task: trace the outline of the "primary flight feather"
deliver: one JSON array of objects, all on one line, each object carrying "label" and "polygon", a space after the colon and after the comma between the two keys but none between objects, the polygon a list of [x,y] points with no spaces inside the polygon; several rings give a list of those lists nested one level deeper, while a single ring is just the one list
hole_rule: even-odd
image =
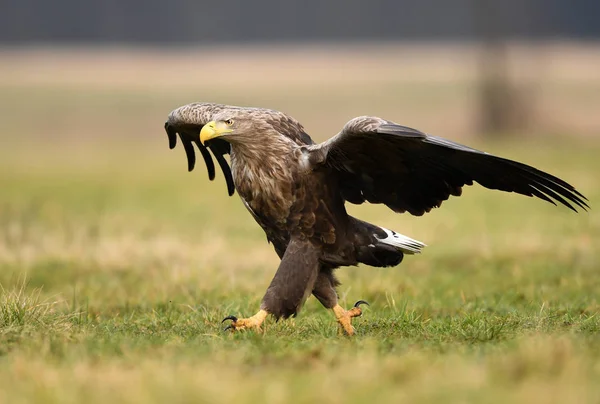
[{"label": "primary flight feather", "polygon": [[[284,113],[268,109],[239,107],[208,103],[192,103],[171,111],[165,124],[170,148],[175,148],[178,136],[185,150],[190,172],[196,164],[195,144],[205,161],[210,179],[215,178],[215,167],[211,154],[215,157],[225,177],[229,195],[237,191],[247,209],[262,228],[281,259],[281,263],[263,299],[258,313],[248,318],[226,317],[233,322],[227,328],[235,330],[253,328],[258,329],[269,313],[277,318],[295,316],[311,293],[327,308],[332,309],[343,330],[350,335],[354,333],[350,318],[361,315],[360,300],[348,311],[338,304],[336,288],[339,284],[333,273],[335,268],[363,263],[378,267],[397,266],[406,254],[419,253],[425,244],[395,232],[349,216],[345,209],[345,201],[357,204],[365,202],[384,204],[394,211],[421,215],[440,205],[451,196],[460,196],[463,186],[476,182],[485,187],[539,198],[553,204],[560,203],[573,210],[589,208],[586,198],[571,185],[556,177],[527,165],[495,156],[376,117],[358,117],[349,121],[338,134],[323,143],[315,144],[299,122]],[[231,166],[223,157],[229,153]]]}]

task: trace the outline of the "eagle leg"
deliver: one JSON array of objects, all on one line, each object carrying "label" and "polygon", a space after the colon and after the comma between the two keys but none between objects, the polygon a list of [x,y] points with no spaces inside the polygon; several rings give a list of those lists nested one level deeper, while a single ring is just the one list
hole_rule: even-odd
[{"label": "eagle leg", "polygon": [[252,317],[239,319],[235,316],[231,315],[223,319],[222,323],[226,321],[230,320],[232,321],[228,326],[224,328],[224,331],[230,330],[234,331],[241,330],[254,329],[257,331],[261,331],[261,326],[269,313],[265,310],[262,309]]},{"label": "eagle leg", "polygon": [[337,303],[332,309],[335,315],[338,322],[342,328],[345,333],[350,336],[354,335],[355,331],[351,323],[352,317],[358,317],[362,315],[362,310],[359,305],[363,304],[370,305],[365,301],[359,299],[350,310],[346,310]]}]

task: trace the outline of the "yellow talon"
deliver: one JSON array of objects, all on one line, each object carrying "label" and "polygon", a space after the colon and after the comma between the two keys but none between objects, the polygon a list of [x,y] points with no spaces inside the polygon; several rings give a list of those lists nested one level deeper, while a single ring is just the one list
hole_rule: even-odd
[{"label": "yellow talon", "polygon": [[362,310],[360,307],[361,304],[369,304],[363,300],[359,300],[359,301],[355,303],[354,307],[349,310],[346,310],[338,304],[332,308],[338,322],[342,328],[345,333],[350,336],[354,335],[355,331],[351,323],[351,319],[354,317],[358,317],[362,315]]},{"label": "yellow talon", "polygon": [[269,313],[265,310],[261,310],[252,317],[239,319],[235,316],[231,315],[223,319],[222,322],[229,320],[233,321],[226,327],[225,327],[224,331],[230,330],[234,331],[241,330],[254,329],[257,331],[262,331],[261,326]]}]

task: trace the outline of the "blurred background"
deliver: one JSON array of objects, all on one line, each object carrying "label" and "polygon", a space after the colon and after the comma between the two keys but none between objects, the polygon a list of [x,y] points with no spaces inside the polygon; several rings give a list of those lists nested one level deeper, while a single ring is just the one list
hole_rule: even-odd
[{"label": "blurred background", "polygon": [[1,137],[11,136],[11,122],[20,121],[20,137],[32,135],[54,140],[59,137],[147,135],[157,130],[169,110],[189,101],[209,101],[269,107],[289,112],[303,122],[318,140],[333,134],[345,121],[358,114],[376,114],[444,136],[535,134],[570,136],[593,136],[600,131],[600,26],[595,19],[600,13],[600,3],[594,1],[534,0],[500,2],[489,0],[414,0],[365,2],[356,0],[290,2],[233,0],[222,2],[176,0],[169,2],[156,1],[96,2],[26,0],[2,4],[0,19],[0,84],[3,119],[0,125]]},{"label": "blurred background", "polygon": [[[246,260],[235,265],[276,266],[277,259],[237,198],[227,198],[221,175],[210,185],[202,163],[189,175],[183,149],[169,151],[163,125],[170,110],[196,100],[279,109],[297,118],[317,142],[330,137],[354,116],[372,114],[532,164],[565,178],[593,200],[598,188],[597,170],[589,164],[597,161],[600,127],[600,3],[596,1],[524,0],[494,1],[490,0],[302,1],[108,1],[98,2],[25,0],[1,3],[0,24],[0,214],[4,239],[0,244],[0,261],[17,271],[40,272],[39,284],[48,285],[47,269],[67,271],[64,288],[83,267],[80,257],[123,266],[138,252],[140,258],[157,256],[160,275],[176,256],[194,270],[219,261],[231,242],[244,251],[260,251],[266,261]],[[362,217],[393,226],[430,243],[442,238],[447,242],[480,243],[481,228],[461,241],[444,231],[463,225],[453,218],[459,208],[482,216],[463,214],[463,219],[494,230],[505,243],[494,244],[500,249],[510,245],[515,223],[488,218],[500,209],[520,221],[515,211],[525,206],[555,215],[554,207],[476,189],[467,192],[475,197],[449,201],[444,216],[435,213],[419,219],[395,215],[381,207],[363,207]],[[557,233],[572,220],[590,231],[591,216],[558,216]],[[198,242],[210,239],[211,252],[189,252]],[[531,237],[540,230],[531,222]],[[70,258],[80,263],[69,267]],[[572,230],[582,235],[581,226]]]}]

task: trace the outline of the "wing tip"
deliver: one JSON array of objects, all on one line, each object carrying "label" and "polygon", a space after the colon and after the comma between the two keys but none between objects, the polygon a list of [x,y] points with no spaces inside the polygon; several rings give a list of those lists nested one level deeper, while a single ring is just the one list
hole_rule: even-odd
[{"label": "wing tip", "polygon": [[168,136],[169,145],[169,149],[173,149],[176,147],[177,141],[177,135],[175,130],[170,125],[169,121],[166,121],[164,125],[165,130]]}]

